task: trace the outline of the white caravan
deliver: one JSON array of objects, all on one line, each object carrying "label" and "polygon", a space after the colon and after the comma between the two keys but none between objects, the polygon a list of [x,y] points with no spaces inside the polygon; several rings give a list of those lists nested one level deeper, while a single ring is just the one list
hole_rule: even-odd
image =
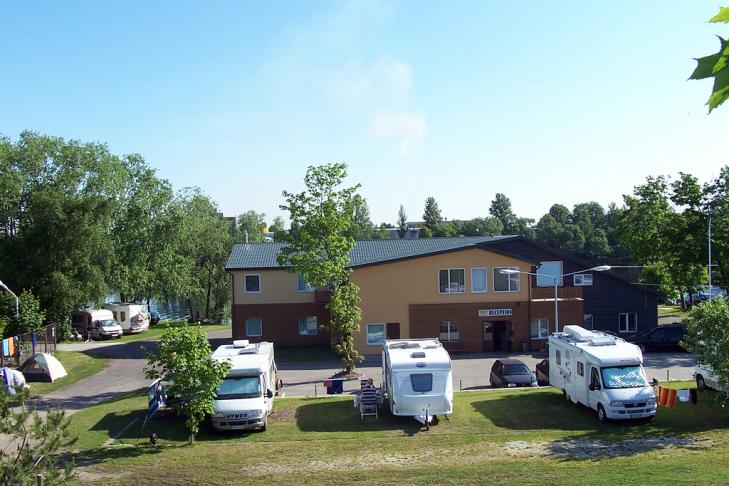
[{"label": "white caravan", "polygon": [[104,304],[103,308],[109,310],[113,313],[114,318],[122,328],[125,334],[141,333],[145,331],[149,328],[150,316],[146,309],[145,305],[130,303],[120,303],[116,302]]},{"label": "white caravan", "polygon": [[587,330],[579,326],[564,326],[563,332],[555,333],[549,337],[549,364],[550,384],[562,390],[568,401],[580,403],[597,411],[600,421],[611,419],[632,419],[643,418],[652,419],[656,413],[656,399],[653,389],[649,384],[642,363],[642,354],[639,347],[622,339],[605,333]]},{"label": "white caravan", "polygon": [[214,406],[214,412],[211,417],[213,427],[217,430],[240,430],[258,428],[265,431],[267,427],[267,419],[272,411],[274,395],[280,386],[274,355],[273,344],[268,342],[251,343],[247,340],[236,340],[232,344],[219,346],[211,356],[219,361],[230,361],[231,367],[227,376],[217,391]]},{"label": "white caravan", "polygon": [[398,339],[396,340],[386,340],[383,345],[382,358],[383,375],[382,380],[384,395],[388,402],[391,413],[397,416],[411,416],[423,424],[434,423],[438,416],[452,413],[453,403],[452,367],[449,354],[437,339]]},{"label": "white caravan", "polygon": [[695,366],[695,372],[694,374],[698,390],[712,389],[725,392],[729,391],[727,387],[723,386],[718,377],[710,366],[702,363],[697,362]]},{"label": "white caravan", "polygon": [[113,338],[122,336],[122,329],[115,320],[111,311],[102,309],[98,310],[86,309],[76,311],[71,314],[71,322],[72,328],[80,334],[83,338],[87,338],[90,332],[92,338],[97,339]]}]

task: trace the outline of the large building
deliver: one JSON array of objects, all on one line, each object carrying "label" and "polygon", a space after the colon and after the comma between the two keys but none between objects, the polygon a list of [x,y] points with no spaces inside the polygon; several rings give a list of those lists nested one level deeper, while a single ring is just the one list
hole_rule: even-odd
[{"label": "large building", "polygon": [[[351,279],[360,289],[362,315],[361,330],[355,338],[357,348],[365,354],[379,353],[384,338],[438,337],[449,350],[465,352],[538,350],[545,347],[548,334],[554,331],[554,288],[552,275],[579,271],[593,267],[518,237],[500,236],[496,237],[475,237],[358,241],[350,256]],[[325,289],[312,289],[296,274],[278,265],[277,256],[284,243],[235,244],[225,267],[232,277],[233,339],[266,340],[281,346],[324,345],[329,343],[329,333],[320,328],[329,318],[325,307],[330,293]],[[627,282],[609,272],[582,272],[560,280],[558,289],[559,325],[575,324],[627,334],[655,325],[657,306],[655,293]],[[522,274],[504,275],[503,268],[536,273],[541,277]]]}]

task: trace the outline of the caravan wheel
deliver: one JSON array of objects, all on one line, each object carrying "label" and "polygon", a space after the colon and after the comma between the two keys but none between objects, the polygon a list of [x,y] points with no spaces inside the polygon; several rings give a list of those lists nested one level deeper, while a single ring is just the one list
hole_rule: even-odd
[{"label": "caravan wheel", "polygon": [[608,420],[605,410],[602,404],[598,404],[597,415],[598,413],[598,418],[601,423],[606,423]]}]

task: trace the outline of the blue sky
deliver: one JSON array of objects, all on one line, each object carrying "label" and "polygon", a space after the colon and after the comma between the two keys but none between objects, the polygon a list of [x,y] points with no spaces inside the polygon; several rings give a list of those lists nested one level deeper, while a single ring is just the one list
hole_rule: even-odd
[{"label": "blue sky", "polygon": [[3,2],[0,7],[0,134],[14,138],[24,129],[81,140],[106,142],[114,153],[139,153],[177,188],[196,184],[212,196],[227,215],[251,209],[266,213],[269,221],[280,213],[281,190],[300,191],[307,165],[338,161],[349,162],[351,182],[360,182],[374,220],[394,222],[401,203],[412,221],[421,218],[425,197],[434,196],[448,219],[485,216],[495,192],[507,193],[518,215],[539,218],[555,201],[569,206],[592,199],[606,205],[653,175],[689,172],[707,181],[725,164],[729,105],[706,115],[711,81],[685,81],[696,64],[691,59],[718,51],[716,34],[729,35],[729,27],[705,23],[719,7],[715,1],[507,2],[356,1],[350,2],[175,2]]}]

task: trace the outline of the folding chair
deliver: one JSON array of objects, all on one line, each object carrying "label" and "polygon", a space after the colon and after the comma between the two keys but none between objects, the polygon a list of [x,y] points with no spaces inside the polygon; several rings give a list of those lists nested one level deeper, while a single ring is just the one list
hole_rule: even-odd
[{"label": "folding chair", "polygon": [[376,391],[374,388],[366,388],[361,391],[359,406],[362,420],[366,416],[371,416],[378,417],[378,401]]}]

